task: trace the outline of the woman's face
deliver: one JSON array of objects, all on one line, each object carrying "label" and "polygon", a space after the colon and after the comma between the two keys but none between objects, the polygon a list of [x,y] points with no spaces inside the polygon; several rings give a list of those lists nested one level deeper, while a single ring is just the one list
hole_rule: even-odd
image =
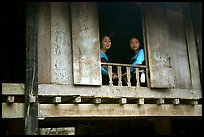
[{"label": "woman's face", "polygon": [[130,41],[130,46],[133,51],[137,51],[139,49],[140,45],[140,44],[137,38],[132,38]]},{"label": "woman's face", "polygon": [[108,50],[111,46],[111,41],[109,37],[107,36],[105,36],[102,40],[102,48],[106,50]]}]

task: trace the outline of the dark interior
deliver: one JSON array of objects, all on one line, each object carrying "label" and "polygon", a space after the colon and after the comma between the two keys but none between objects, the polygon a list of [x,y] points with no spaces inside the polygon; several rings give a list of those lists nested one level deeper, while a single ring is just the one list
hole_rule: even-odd
[{"label": "dark interior", "polygon": [[3,43],[1,46],[2,50],[1,51],[1,59],[2,79],[2,83],[25,83],[25,73],[26,47],[26,41],[25,30],[26,23],[25,6],[25,2],[18,2],[6,3],[6,1],[3,5],[4,9],[3,16],[4,19],[2,20],[3,24],[2,28],[3,30]]},{"label": "dark interior", "polygon": [[111,39],[111,48],[107,51],[107,55],[109,58],[110,62],[115,63],[122,63],[126,64],[130,63],[130,60],[133,55],[133,53],[130,48],[129,43],[130,37],[134,36],[138,37],[143,44],[142,25],[142,19],[141,8],[136,4],[121,2],[100,2],[99,4],[98,2],[99,20],[99,25],[100,37],[103,35],[109,35]]}]

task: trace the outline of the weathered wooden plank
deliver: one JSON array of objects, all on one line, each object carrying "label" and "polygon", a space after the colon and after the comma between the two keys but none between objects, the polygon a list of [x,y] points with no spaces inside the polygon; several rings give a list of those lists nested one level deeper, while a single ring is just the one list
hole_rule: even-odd
[{"label": "weathered wooden plank", "polygon": [[50,7],[50,3],[48,2],[42,2],[39,4],[38,15],[37,29],[38,33],[38,70],[39,68],[38,75],[38,82],[41,83],[51,83],[51,36],[51,30]]},{"label": "weathered wooden plank", "polygon": [[145,116],[202,116],[202,105],[194,105],[196,106],[188,105],[177,105],[167,104],[158,106],[157,104],[147,104],[141,105],[129,104],[125,104],[121,106],[120,104],[96,104],[98,105],[92,104],[58,104],[58,106],[51,104],[40,104],[39,108],[39,117],[124,117]]},{"label": "weathered wooden plank", "polygon": [[[202,50],[203,52],[202,47],[202,2],[194,2],[196,3],[192,3],[189,5],[191,13],[192,18],[192,22],[195,35],[196,42],[198,55],[199,62],[200,72],[201,83],[202,83]],[[203,85],[201,84],[201,88],[202,90]]]},{"label": "weathered wooden plank", "polygon": [[72,69],[72,57],[71,38],[71,27],[70,22],[71,24],[70,17],[70,3],[62,2],[52,2],[51,5],[51,81],[52,83],[69,84],[73,84]]},{"label": "weathered wooden plank", "polygon": [[99,29],[98,20],[97,5],[96,3],[88,2],[75,2],[71,3],[71,10],[72,30],[72,34],[73,56],[73,66],[74,80],[74,84],[89,85],[100,85],[102,84],[101,79],[101,73],[100,69],[101,67],[99,53],[100,49],[99,42]]},{"label": "weathered wooden plank", "polygon": [[[79,105],[71,104],[58,104],[58,106],[57,106],[53,104],[40,104],[39,109],[39,116],[40,118],[51,117],[105,117],[109,116],[110,117],[114,117],[119,116],[117,117],[136,116],[202,116],[202,105],[197,105],[193,106],[189,105],[178,105],[176,106],[169,104],[162,105],[158,107],[158,105],[154,104],[145,104],[141,106],[140,106],[133,104],[124,104],[121,108],[121,105],[117,104],[97,104],[97,106],[94,104],[77,104]],[[14,103],[10,105],[6,103],[2,103],[2,118],[24,118],[24,103]]]},{"label": "weathered wooden plank", "polygon": [[36,135],[38,130],[38,64],[37,35],[37,20],[38,20],[37,16],[38,4],[34,3],[27,3],[26,6],[26,71],[25,90],[25,116],[25,134],[28,135]]},{"label": "weathered wooden plank", "polygon": [[147,55],[148,52],[147,45],[146,30],[146,26],[145,28],[146,24],[145,13],[144,8],[144,4],[141,4],[141,9],[142,17],[142,21],[143,35],[144,48],[145,54],[145,58],[146,72],[147,86],[148,87],[150,87],[149,72],[149,68],[148,53]]},{"label": "weathered wooden plank", "polygon": [[188,50],[189,62],[190,66],[190,70],[192,86],[193,89],[201,89],[200,78],[199,69],[198,60],[198,56],[195,38],[193,27],[192,20],[189,9],[189,7],[188,3],[184,3],[183,6],[184,14],[184,22],[186,38],[187,46]]},{"label": "weathered wooden plank", "polygon": [[177,2],[170,2],[166,4],[167,16],[167,20],[169,28],[170,40],[170,45],[173,52],[172,61],[172,68],[174,69],[175,77],[175,88],[192,88],[191,81],[189,65],[187,48],[185,36],[184,25],[183,19],[183,15],[181,3]]},{"label": "weathered wooden plank", "polygon": [[25,84],[21,83],[2,83],[2,95],[24,95],[25,93]]},{"label": "weathered wooden plank", "polygon": [[191,95],[191,90],[187,89],[152,89],[145,87],[130,87],[124,86],[120,87],[116,86],[103,86],[99,87],[87,86],[80,86],[68,85],[48,84],[40,84],[39,87],[39,95],[54,96],[66,96],[70,95],[70,96],[74,95],[87,96],[106,97],[112,98],[111,97],[117,98],[115,97],[131,97],[136,98],[134,97],[154,98],[170,98],[197,99],[202,98],[202,91],[200,90],[195,90],[193,95],[192,93]]},{"label": "weathered wooden plank", "polygon": [[24,114],[25,104],[23,103],[14,103],[12,104],[2,103],[2,118],[24,118]]},{"label": "weathered wooden plank", "polygon": [[171,67],[171,61],[172,55],[169,44],[169,33],[167,27],[165,7],[165,3],[146,3],[144,4],[145,18],[145,24],[147,44],[149,62],[150,80],[150,84],[151,88],[168,88],[173,87],[175,86],[174,81],[174,75],[173,71]]}]

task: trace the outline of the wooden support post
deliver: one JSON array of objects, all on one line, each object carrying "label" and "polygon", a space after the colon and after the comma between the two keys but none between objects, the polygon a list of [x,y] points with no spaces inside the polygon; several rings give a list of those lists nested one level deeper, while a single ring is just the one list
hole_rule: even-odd
[{"label": "wooden support post", "polygon": [[61,103],[62,102],[61,99],[62,101],[61,97],[54,97],[53,99],[53,103]]},{"label": "wooden support post", "polygon": [[138,103],[139,105],[144,104],[144,98],[138,98]]},{"label": "wooden support post", "polygon": [[157,104],[160,105],[165,103],[164,99],[163,98],[159,98],[158,100],[157,98]]},{"label": "wooden support post", "polygon": [[173,100],[173,104],[176,105],[180,104],[180,99],[178,98],[174,99]]},{"label": "wooden support post", "polygon": [[108,66],[108,70],[109,80],[109,85],[112,86],[113,86],[112,75],[112,66]]},{"label": "wooden support post", "polygon": [[10,103],[14,103],[15,96],[8,96],[7,98],[7,102]]},{"label": "wooden support post", "polygon": [[100,104],[101,102],[101,98],[97,98],[99,97],[95,98],[94,99],[94,103],[96,104]]},{"label": "wooden support post", "polygon": [[122,97],[122,98],[119,99],[119,104],[126,104],[127,102],[127,98]]},{"label": "wooden support post", "polygon": [[38,72],[37,49],[37,11],[38,5],[35,3],[27,3],[26,6],[26,72],[25,91],[25,135],[36,135],[38,132],[38,78],[37,76]]},{"label": "wooden support post", "polygon": [[127,75],[127,83],[128,87],[131,87],[130,76],[130,67],[126,67]]}]

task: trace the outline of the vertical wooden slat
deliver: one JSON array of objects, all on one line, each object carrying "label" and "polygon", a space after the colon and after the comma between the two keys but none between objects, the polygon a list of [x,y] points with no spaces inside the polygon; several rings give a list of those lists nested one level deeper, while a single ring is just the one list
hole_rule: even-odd
[{"label": "vertical wooden slat", "polygon": [[[196,41],[198,56],[199,63],[200,73],[200,79],[201,79],[200,83],[202,83],[202,50],[203,52],[202,47],[202,29],[203,31],[202,26],[202,2],[196,2],[189,4],[189,8],[192,18],[191,16],[193,28]],[[203,89],[203,84],[201,84],[201,89]]]},{"label": "vertical wooden slat", "polygon": [[174,69],[175,77],[175,88],[182,88],[187,89],[192,88],[190,75],[190,71],[188,57],[187,47],[185,37],[184,25],[183,18],[182,7],[180,2],[168,2],[170,3],[166,3],[167,16],[167,20],[169,28],[170,42],[171,48],[173,52],[172,61],[172,69]]},{"label": "vertical wooden slat", "polygon": [[121,66],[117,66],[117,70],[118,78],[118,86],[122,86],[122,75]]},{"label": "vertical wooden slat", "polygon": [[109,80],[109,85],[112,86],[113,86],[112,75],[112,66],[108,66],[108,70]]},{"label": "vertical wooden slat", "polygon": [[139,87],[140,87],[140,83],[139,74],[139,68],[135,68],[136,74],[135,72],[136,76],[136,86]]},{"label": "vertical wooden slat", "polygon": [[73,66],[74,80],[74,84],[89,85],[100,85],[102,84],[101,77],[101,73],[100,68],[101,68],[99,52],[100,52],[99,39],[99,34],[98,15],[97,4],[93,2],[72,2],[71,5],[71,16],[72,26],[73,58]]},{"label": "vertical wooden slat", "polygon": [[146,71],[147,87],[150,87],[149,74],[149,67],[148,56],[147,52],[148,54],[147,43],[146,33],[146,29],[145,25],[146,27],[145,13],[144,8],[144,4],[142,4],[141,8],[142,6],[142,26],[144,43],[145,58]]},{"label": "vertical wooden slat", "polygon": [[166,16],[165,7],[165,3],[159,2],[161,3],[154,3],[150,2],[152,3],[146,3],[144,4],[145,18],[145,26],[147,42],[148,54],[149,62],[150,80],[150,84],[151,88],[168,88],[173,87],[175,86],[174,81],[174,75],[173,70],[171,67],[171,59],[172,57],[171,48],[169,44],[169,36],[167,27]]},{"label": "vertical wooden slat", "polygon": [[48,2],[41,2],[43,3],[39,3],[38,16],[38,22],[37,26],[38,36],[38,71],[38,82],[41,83],[50,83],[51,81],[51,36],[50,38],[51,32],[50,15],[50,3]]},{"label": "vertical wooden slat", "polygon": [[127,84],[129,88],[131,86],[130,77],[130,67],[126,67],[127,77]]},{"label": "vertical wooden slat", "polygon": [[51,81],[52,83],[67,84],[73,84],[72,69],[72,57],[71,38],[71,34],[70,7],[70,3],[62,2],[52,2],[51,5]]},{"label": "vertical wooden slat", "polygon": [[192,19],[190,14],[189,7],[188,3],[184,3],[183,5],[184,15],[184,20],[185,30],[187,46],[188,50],[189,62],[190,66],[191,80],[192,84],[192,88],[196,90],[197,89],[201,89],[200,78],[199,71],[198,60],[198,56],[196,44],[194,32],[192,23]]},{"label": "vertical wooden slat", "polygon": [[[36,135],[38,130],[38,76],[38,67],[37,52],[38,54],[37,47],[37,11],[38,5],[35,3],[27,3],[26,8],[26,72],[25,91],[25,134],[28,135]],[[32,100],[33,98],[36,100]],[[32,101],[31,103],[30,101],[31,99]]]}]

